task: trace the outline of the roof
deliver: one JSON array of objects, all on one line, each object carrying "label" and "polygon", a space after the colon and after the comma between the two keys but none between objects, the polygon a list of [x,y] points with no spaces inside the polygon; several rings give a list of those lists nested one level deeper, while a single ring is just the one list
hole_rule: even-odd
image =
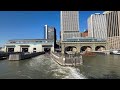
[{"label": "roof", "polygon": [[11,39],[13,40],[8,40],[9,42],[12,41],[54,41],[50,39]]},{"label": "roof", "polygon": [[13,40],[49,40],[47,39],[10,39]]}]

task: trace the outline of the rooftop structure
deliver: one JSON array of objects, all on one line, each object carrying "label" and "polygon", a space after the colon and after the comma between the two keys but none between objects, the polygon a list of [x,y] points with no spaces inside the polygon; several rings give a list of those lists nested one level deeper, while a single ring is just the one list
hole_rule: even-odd
[{"label": "rooftop structure", "polygon": [[89,37],[82,37],[78,38],[71,38],[73,39],[69,38],[66,40],[64,41],[67,42],[106,42],[106,40],[102,39],[95,38]]},{"label": "rooftop structure", "polygon": [[53,42],[53,40],[45,39],[15,39],[11,40],[7,40],[9,41],[5,44],[25,44],[28,43],[26,44],[31,43],[45,43],[46,41],[49,42]]}]

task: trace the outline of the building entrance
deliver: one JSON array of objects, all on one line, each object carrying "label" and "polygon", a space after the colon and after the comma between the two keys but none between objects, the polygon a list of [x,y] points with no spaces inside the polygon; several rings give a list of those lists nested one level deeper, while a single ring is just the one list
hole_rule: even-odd
[{"label": "building entrance", "polygon": [[28,52],[28,48],[22,48],[22,52]]},{"label": "building entrance", "polygon": [[14,52],[14,48],[8,48],[8,52]]}]

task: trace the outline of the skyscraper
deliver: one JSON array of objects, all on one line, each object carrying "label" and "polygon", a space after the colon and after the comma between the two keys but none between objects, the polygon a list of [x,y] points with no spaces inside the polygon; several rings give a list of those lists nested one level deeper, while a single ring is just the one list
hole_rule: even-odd
[{"label": "skyscraper", "polygon": [[56,31],[55,27],[48,27],[48,38],[46,39],[56,40]]},{"label": "skyscraper", "polygon": [[106,15],[107,27],[107,35],[108,39],[107,40],[109,49],[120,49],[120,11],[105,11],[104,14]]},{"label": "skyscraper", "polygon": [[106,19],[106,15],[98,13],[94,13],[96,14],[92,14],[88,19],[88,37],[91,37],[101,39],[105,39],[106,41],[107,37],[107,26]]},{"label": "skyscraper", "polygon": [[56,45],[56,31],[55,27],[50,27],[52,26],[45,25],[44,28],[44,39],[47,39],[54,40],[54,45]]},{"label": "skyscraper", "polygon": [[106,15],[107,23],[107,33],[108,31],[107,35],[108,37],[119,36],[120,36],[120,11],[105,11],[104,14]]},{"label": "skyscraper", "polygon": [[80,37],[81,33],[80,35],[79,28],[79,11],[62,11],[60,12],[61,16],[60,14],[61,24],[61,41],[63,41],[67,39],[68,38]]}]

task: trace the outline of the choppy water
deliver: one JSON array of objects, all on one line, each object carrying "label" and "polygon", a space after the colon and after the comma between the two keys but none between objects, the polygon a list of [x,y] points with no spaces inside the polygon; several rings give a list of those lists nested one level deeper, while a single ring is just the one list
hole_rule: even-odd
[{"label": "choppy water", "polygon": [[15,61],[1,60],[0,63],[0,79],[84,79],[85,77],[81,74],[80,73],[80,69],[75,68],[71,67],[63,67],[59,65],[53,60],[52,61],[50,57],[48,56],[50,55],[43,55],[30,59],[27,60]]},{"label": "choppy water", "polygon": [[51,59],[49,55],[40,55],[40,56],[30,59],[18,61],[12,61],[4,60],[0,60],[0,79],[120,79],[120,55],[100,55],[88,57],[83,57],[83,65],[80,65],[82,66],[76,68],[72,67],[65,67],[58,65],[55,61]]},{"label": "choppy water", "polygon": [[82,61],[84,61],[82,66],[79,67],[80,70],[82,75],[83,75],[87,78],[94,79],[120,79],[120,55],[96,55],[98,56],[90,57],[83,57],[84,60]]}]

